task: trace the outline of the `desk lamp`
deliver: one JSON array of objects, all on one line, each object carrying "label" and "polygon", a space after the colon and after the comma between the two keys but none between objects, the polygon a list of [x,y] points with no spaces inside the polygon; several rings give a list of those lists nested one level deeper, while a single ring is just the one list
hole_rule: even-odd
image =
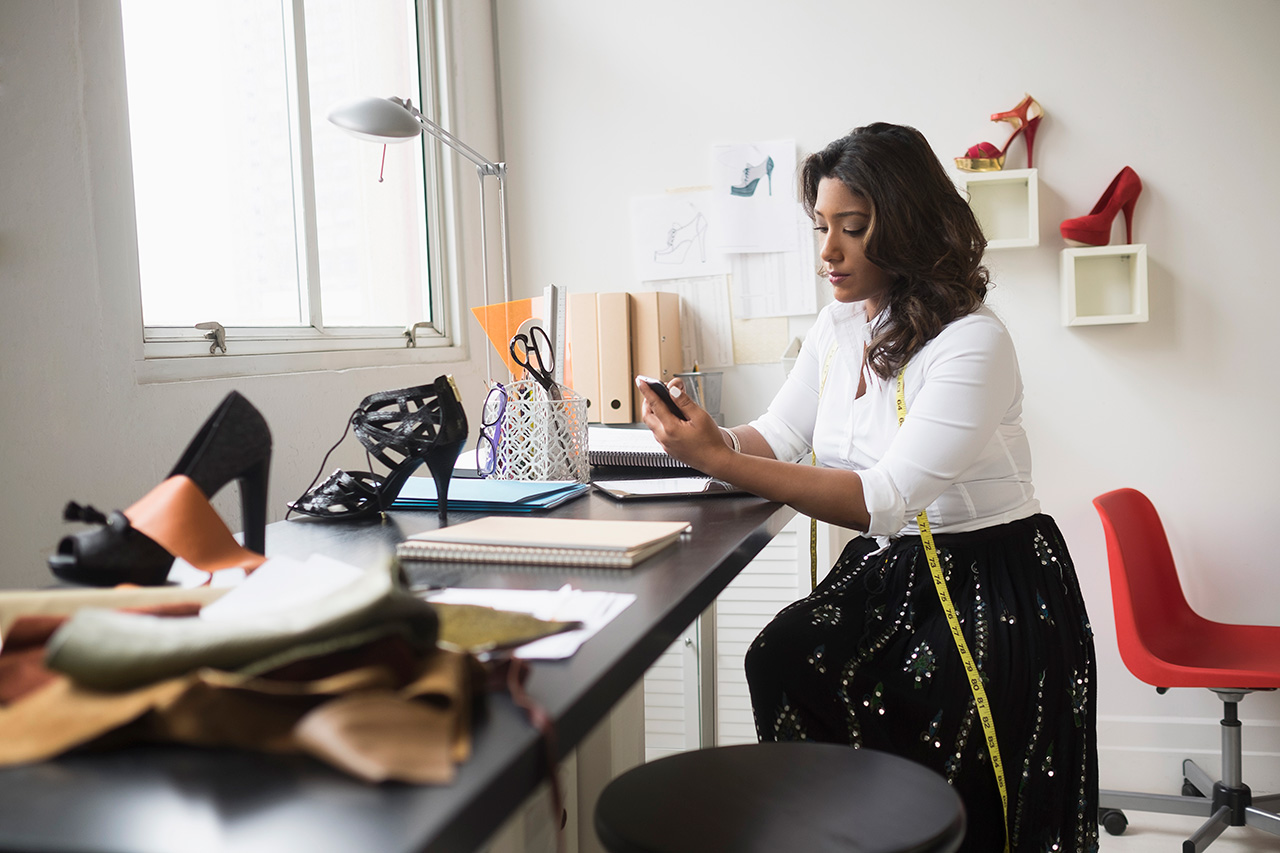
[{"label": "desk lamp", "polygon": [[[410,101],[393,98],[366,97],[345,103],[330,111],[329,120],[338,127],[359,138],[380,143],[398,143],[415,139],[424,131],[460,154],[475,165],[480,184],[480,205],[483,285],[486,303],[493,303],[490,297],[484,186],[484,179],[489,176],[496,178],[499,196],[501,240],[503,271],[503,303],[511,301],[505,186],[506,164],[493,162],[422,114]],[[415,326],[407,333],[411,345],[416,345]]]}]

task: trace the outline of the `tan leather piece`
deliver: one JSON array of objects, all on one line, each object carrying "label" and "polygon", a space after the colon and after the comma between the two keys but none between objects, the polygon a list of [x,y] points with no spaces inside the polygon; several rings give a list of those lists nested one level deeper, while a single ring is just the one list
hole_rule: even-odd
[{"label": "tan leather piece", "polygon": [[32,692],[11,706],[0,711],[0,765],[22,764],[46,760],[134,721],[148,711],[166,705],[188,688],[193,676],[160,682],[141,689],[121,694],[92,691],[79,687],[64,676],[56,675],[47,685]]},{"label": "tan leather piece", "polygon": [[402,696],[420,701],[425,700],[439,706],[446,706],[453,710],[452,723],[454,728],[451,734],[452,760],[459,764],[469,759],[471,749],[470,728],[473,695],[482,688],[472,667],[476,660],[466,653],[442,650],[437,655],[440,659],[436,666],[424,669],[415,680],[400,691]]},{"label": "tan leather piece", "polygon": [[174,555],[205,571],[214,571],[227,568],[243,568],[247,573],[265,562],[266,558],[240,545],[197,485],[186,475],[175,475],[165,480],[123,512],[132,526]]},{"label": "tan leather piece", "polygon": [[474,686],[468,656],[438,649],[420,660],[415,677],[407,685],[393,667],[377,665],[358,666],[308,681],[290,681],[207,669],[133,690],[112,692],[83,688],[61,674],[0,712],[0,766],[43,761],[112,733],[114,743],[141,739],[278,752],[305,752],[365,781],[398,781],[414,784],[444,784],[453,778],[453,765],[469,756],[470,696]]},{"label": "tan leather piece", "polygon": [[293,734],[308,752],[366,781],[380,782],[392,779],[419,784],[447,784],[454,779],[454,762],[450,757],[453,709],[441,709],[429,703],[408,701],[391,691],[365,691],[338,698],[317,708],[302,718]]}]

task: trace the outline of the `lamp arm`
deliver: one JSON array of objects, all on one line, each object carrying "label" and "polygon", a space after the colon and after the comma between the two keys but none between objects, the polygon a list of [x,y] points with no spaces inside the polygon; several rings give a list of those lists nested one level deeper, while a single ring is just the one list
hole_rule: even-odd
[{"label": "lamp arm", "polygon": [[461,154],[478,167],[485,175],[502,176],[505,172],[505,164],[493,162],[428,118],[410,101],[393,97],[388,99],[404,107],[423,127],[426,132]]}]

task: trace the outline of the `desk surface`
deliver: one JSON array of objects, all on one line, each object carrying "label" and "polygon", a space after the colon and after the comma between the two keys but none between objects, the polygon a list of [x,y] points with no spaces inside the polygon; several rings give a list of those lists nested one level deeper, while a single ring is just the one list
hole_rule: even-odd
[{"label": "desk surface", "polygon": [[[0,850],[43,850],[145,853],[183,849],[206,851],[470,851],[482,843],[545,777],[546,768],[536,732],[505,695],[495,695],[476,731],[473,757],[460,767],[456,783],[445,788],[363,784],[306,757],[178,747],[131,747],[108,752],[74,755],[31,767],[0,770]],[[630,570],[462,567],[456,564],[426,564],[409,570],[415,582],[511,588],[557,588],[562,585],[634,593],[636,601],[568,660],[533,664],[527,688],[554,718],[561,757],[571,751],[673,641],[792,517],[792,509],[749,496],[621,504],[591,493],[548,514],[563,517],[689,520],[694,534]],[[387,558],[401,538],[437,527],[434,512],[395,512],[388,520],[331,524],[307,520],[274,523],[268,527],[267,554],[325,553],[356,565],[374,565]],[[454,523],[477,516],[454,512]]]}]

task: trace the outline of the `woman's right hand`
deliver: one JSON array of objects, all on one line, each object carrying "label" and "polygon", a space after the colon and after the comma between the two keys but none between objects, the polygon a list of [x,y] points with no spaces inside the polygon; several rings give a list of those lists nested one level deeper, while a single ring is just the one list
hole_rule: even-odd
[{"label": "woman's right hand", "polygon": [[641,379],[635,380],[643,400],[640,420],[649,427],[664,450],[683,464],[709,473],[717,454],[732,453],[714,419],[691,398],[679,377],[666,384],[673,402],[685,420],[673,413],[655,392]]}]

